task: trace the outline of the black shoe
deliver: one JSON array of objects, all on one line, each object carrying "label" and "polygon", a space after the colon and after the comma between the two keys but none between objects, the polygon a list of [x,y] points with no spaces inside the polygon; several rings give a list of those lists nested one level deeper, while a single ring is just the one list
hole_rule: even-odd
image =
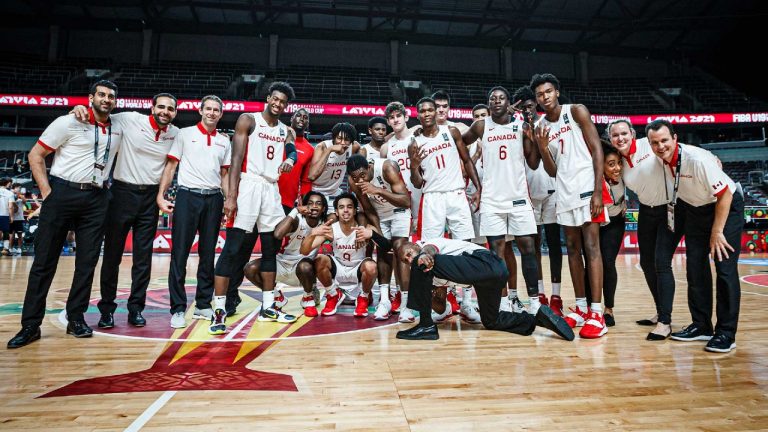
[{"label": "black shoe", "polygon": [[411,329],[400,331],[396,334],[396,338],[400,339],[413,340],[435,340],[439,339],[439,335],[437,327],[434,323],[433,325],[425,326],[417,325]]},{"label": "black shoe", "polygon": [[77,338],[84,338],[91,337],[93,333],[92,329],[89,327],[85,321],[70,321],[67,326],[66,333],[72,335]]},{"label": "black shoe", "polygon": [[7,344],[7,349],[13,349],[22,347],[27,345],[41,338],[41,332],[39,326],[26,326],[21,329]]},{"label": "black shoe", "polygon": [[636,324],[643,326],[654,326],[658,323],[652,320],[648,319],[642,319],[636,321]]},{"label": "black shoe", "polygon": [[226,301],[225,307],[226,315],[231,317],[237,313],[237,307],[242,301],[239,294],[235,297],[228,297]]},{"label": "black shoe", "polygon": [[100,320],[99,320],[97,324],[98,328],[108,329],[114,327],[114,320],[113,315],[112,313],[108,313],[106,314],[101,314]]},{"label": "black shoe", "polygon": [[719,333],[713,336],[709,341],[705,347],[705,350],[711,352],[726,353],[736,348],[735,341],[731,338],[723,334]]},{"label": "black shoe", "polygon": [[542,305],[539,309],[535,317],[536,325],[549,329],[564,339],[569,341],[573,341],[575,337],[574,333],[564,318],[557,316],[549,306]]},{"label": "black shoe", "polygon": [[671,339],[678,341],[709,341],[712,337],[712,332],[701,329],[695,324],[691,324],[680,331],[671,333]]},{"label": "black shoe", "polygon": [[605,323],[607,327],[611,327],[615,326],[615,320],[613,315],[611,314],[604,314],[604,317]]},{"label": "black shoe", "polygon": [[647,334],[646,340],[649,341],[661,341],[665,340],[670,337],[671,333],[672,335],[671,328],[670,331],[665,335],[660,334],[651,332]]},{"label": "black shoe", "polygon": [[146,324],[146,319],[142,316],[141,311],[137,311],[135,312],[129,312],[128,315],[128,323],[133,326],[138,327],[144,327]]}]

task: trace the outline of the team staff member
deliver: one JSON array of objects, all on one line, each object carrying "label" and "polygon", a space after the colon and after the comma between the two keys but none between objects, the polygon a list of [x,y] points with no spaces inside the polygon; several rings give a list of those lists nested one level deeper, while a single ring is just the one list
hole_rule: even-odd
[{"label": "team staff member", "polygon": [[309,179],[309,171],[314,152],[314,148],[306,138],[306,132],[309,128],[309,114],[306,109],[301,108],[295,112],[291,118],[291,127],[295,133],[295,144],[297,156],[297,160],[295,165],[291,171],[282,173],[277,181],[284,213],[288,214],[293,209],[296,204],[301,202],[303,196],[312,190],[312,183]]},{"label": "team staff member", "polygon": [[[662,160],[669,170],[667,181],[674,188],[670,204],[685,213],[685,227],[688,292],[688,303],[693,323],[680,331],[672,333],[672,339],[682,341],[708,340],[705,350],[713,352],[728,352],[736,347],[735,341],[740,305],[740,283],[738,271],[738,262],[744,218],[744,200],[741,190],[719,166],[715,157],[708,151],[678,142],[673,126],[667,120],[656,120],[646,126],[646,134],[655,154]],[[712,331],[712,283],[707,252],[715,260],[717,301],[716,309],[717,323]],[[670,223],[675,233],[679,229],[672,219]]]},{"label": "team staff member", "polygon": [[[44,199],[44,208],[41,212],[35,239],[35,256],[30,270],[21,318],[22,330],[6,344],[9,349],[21,347],[41,338],[40,328],[45,312],[46,299],[68,230],[74,228],[78,241],[74,275],[66,306],[68,323],[66,333],[79,338],[92,336],[92,330],[85,321],[84,314],[88,306],[95,267],[99,257],[109,196],[104,184],[122,137],[123,129],[119,122],[111,123],[110,114],[116,103],[117,85],[103,79],[90,87],[90,121],[88,125],[81,124],[71,115],[61,116],[48,126],[28,155],[33,175]],[[45,156],[55,152],[49,178],[45,164]]]},{"label": "team staff member", "polygon": [[[101,299],[98,304],[101,315],[98,328],[114,328],[114,317],[119,269],[128,232],[132,230],[133,264],[131,271],[131,290],[127,305],[128,313],[128,323],[141,328],[147,323],[142,314],[146,300],[146,291],[150,280],[153,245],[159,214],[156,198],[161,178],[168,154],[179,129],[171,124],[176,115],[177,98],[169,93],[159,93],[153,97],[149,116],[135,112],[124,112],[112,115],[124,125],[121,150],[116,156],[111,192],[112,196],[108,210],[100,279]],[[77,118],[83,121],[88,120],[86,108],[78,105],[74,111]]]},{"label": "team staff member", "polygon": [[[187,260],[196,235],[199,231],[196,303],[193,318],[210,320],[213,315],[211,304],[213,293],[213,277],[215,250],[220,228],[224,199],[227,189],[227,178],[231,157],[230,139],[216,131],[216,127],[223,114],[223,103],[217,96],[209,95],[202,98],[199,112],[202,118],[197,125],[181,129],[178,133],[169,153],[156,199],[161,211],[175,214],[172,227],[171,263],[168,282],[171,300],[171,326],[176,329],[185,327],[186,294],[184,286]],[[164,195],[172,180],[177,167],[179,168],[178,179],[178,190],[175,204],[165,200]]]}]

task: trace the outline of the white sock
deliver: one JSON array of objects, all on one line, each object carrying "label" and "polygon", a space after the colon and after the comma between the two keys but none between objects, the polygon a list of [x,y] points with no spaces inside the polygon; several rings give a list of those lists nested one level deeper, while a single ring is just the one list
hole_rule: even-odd
[{"label": "white sock", "polygon": [[518,294],[516,289],[514,290],[508,290],[508,298],[510,299],[514,299],[512,298],[518,297]]},{"label": "white sock", "polygon": [[543,294],[545,293],[545,289],[543,280],[538,280],[537,283],[538,292],[539,294]]},{"label": "white sock", "polygon": [[597,303],[593,302],[590,306],[590,310],[599,314],[602,315],[603,311],[602,303]]},{"label": "white sock", "polygon": [[555,295],[560,296],[561,287],[561,283],[554,283],[553,281],[552,286],[552,295]]},{"label": "white sock", "polygon": [[326,292],[326,294],[335,294],[335,291],[337,287],[337,284],[335,280],[334,281],[333,280],[331,285],[327,287],[325,286],[318,280],[317,284],[321,290],[322,291]]},{"label": "white sock", "polygon": [[263,299],[262,306],[264,308],[271,308],[274,303],[274,297],[275,299],[274,291],[263,291],[262,294]]},{"label": "white sock", "polygon": [[581,297],[583,298],[576,298],[576,306],[582,311],[587,311],[587,306],[586,297]]},{"label": "white sock", "polygon": [[472,294],[473,288],[471,287],[464,287],[463,290],[463,302],[469,303],[472,299]]},{"label": "white sock", "polygon": [[400,289],[400,286],[398,285],[390,285],[389,288],[389,292],[391,297],[394,297]]},{"label": "white sock", "polygon": [[390,284],[386,283],[387,284],[380,284],[380,292],[383,297],[386,296],[391,297],[390,292]]},{"label": "white sock", "polygon": [[402,298],[401,306],[402,304],[401,308],[405,308],[407,307],[408,293],[407,291],[403,291],[402,293],[401,291],[401,300]]},{"label": "white sock", "polygon": [[225,309],[226,295],[222,296],[214,296],[214,308],[217,309]]},{"label": "white sock", "polygon": [[371,289],[373,299],[373,305],[378,305],[379,302],[382,298],[381,291],[381,287],[378,283],[374,283]]},{"label": "white sock", "polygon": [[540,306],[540,301],[538,296],[533,296],[529,298],[530,302],[530,307],[532,308]]}]

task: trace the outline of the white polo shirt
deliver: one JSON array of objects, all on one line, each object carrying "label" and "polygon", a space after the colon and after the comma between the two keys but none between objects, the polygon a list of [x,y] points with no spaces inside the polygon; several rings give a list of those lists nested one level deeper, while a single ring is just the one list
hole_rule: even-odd
[{"label": "white polo shirt", "polygon": [[458,256],[465,252],[471,253],[476,250],[488,250],[481,246],[473,243],[460,240],[450,239],[440,237],[427,240],[421,240],[416,243],[423,248],[425,245],[431,245],[437,249],[437,254],[445,255]]},{"label": "white polo shirt", "polygon": [[[736,186],[732,179],[718,166],[715,156],[709,151],[693,146],[680,143],[678,145],[682,148],[679,186],[677,198],[695,207],[716,203],[718,197],[730,188],[731,193],[736,193]],[[669,164],[665,164],[667,183],[674,188],[674,172],[677,162],[677,153],[676,149],[673,158]]]},{"label": "white polo shirt", "polygon": [[119,119],[123,127],[123,134],[121,150],[116,157],[113,178],[122,182],[137,185],[155,185],[159,184],[168,154],[179,130],[176,126],[170,125],[160,128],[152,115],[146,115],[135,112],[125,112],[112,115],[112,119]]},{"label": "white polo shirt", "polygon": [[630,147],[629,155],[622,158],[622,179],[627,188],[636,193],[641,204],[648,206],[666,205],[672,198],[672,188],[665,180],[663,163],[653,152],[647,137],[633,141]]},{"label": "white polo shirt", "polygon": [[216,189],[221,188],[221,168],[229,168],[231,161],[231,148],[229,139],[216,131],[209,134],[202,124],[198,123],[198,125],[180,129],[169,152],[166,157],[179,161],[178,176],[178,185],[194,189]]},{"label": "white polo shirt", "polygon": [[[46,149],[55,153],[52,166],[50,170],[50,175],[72,182],[81,183],[92,183],[95,163],[103,164],[108,141],[110,141],[110,146],[107,162],[103,171],[105,177],[110,170],[116,154],[120,148],[123,132],[122,123],[117,119],[111,119],[105,124],[100,123],[96,124],[93,110],[88,109],[90,124],[82,124],[72,115],[66,115],[59,117],[48,126],[40,137],[37,143]],[[96,157],[94,157],[94,150],[97,146]],[[99,144],[95,147],[97,135]],[[107,138],[111,130],[111,140]]]}]

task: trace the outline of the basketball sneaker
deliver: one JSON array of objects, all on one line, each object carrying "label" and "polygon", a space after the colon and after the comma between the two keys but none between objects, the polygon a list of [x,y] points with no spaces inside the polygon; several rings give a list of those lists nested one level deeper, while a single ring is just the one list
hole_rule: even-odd
[{"label": "basketball sneaker", "polygon": [[281,309],[282,308],[288,303],[287,299],[284,295],[281,290],[275,289],[275,294],[274,298],[275,302],[274,301],[274,306]]},{"label": "basketball sneaker", "polygon": [[527,312],[527,311],[525,307],[520,300],[519,297],[515,296],[516,297],[513,297],[509,300],[511,304],[512,312],[518,313]]},{"label": "basketball sneaker", "polygon": [[561,297],[558,295],[554,295],[554,293],[551,297],[549,305],[555,314],[561,317],[563,317],[564,316],[563,311],[563,303]]},{"label": "basketball sneaker", "polygon": [[355,309],[353,315],[360,318],[368,316],[368,311],[369,297],[366,295],[359,295],[355,304]]},{"label": "basketball sneaker", "polygon": [[408,307],[403,306],[399,314],[398,321],[398,322],[403,323],[411,323],[415,322],[415,317],[411,309],[407,308]]},{"label": "basketball sneaker", "polygon": [[512,312],[512,306],[510,300],[506,297],[502,297],[500,300],[500,304],[499,311],[502,312]]},{"label": "basketball sneaker", "polygon": [[460,306],[457,300],[457,298],[455,294],[451,291],[450,290],[447,294],[446,299],[449,304],[450,313],[453,315],[458,314],[460,311]]},{"label": "basketball sneaker", "polygon": [[462,303],[461,308],[460,314],[463,320],[473,324],[482,323],[481,318],[478,310],[476,306],[470,302],[466,301]]},{"label": "basketball sneaker", "polygon": [[177,312],[172,315],[171,319],[170,324],[172,328],[185,328],[186,324],[184,312]]},{"label": "basketball sneaker", "polygon": [[546,295],[547,294],[541,293],[538,294],[539,299],[539,303],[542,305],[549,306],[549,301]]},{"label": "basketball sneaker", "polygon": [[314,317],[318,316],[318,312],[316,307],[314,295],[310,294],[305,294],[302,298],[300,304],[304,311],[304,315],[308,317]]},{"label": "basketball sneaker", "polygon": [[192,318],[195,319],[207,320],[211,320],[213,316],[213,309],[211,308],[200,309],[196,307],[195,306],[194,311]]},{"label": "basketball sneaker", "polygon": [[446,301],[446,306],[445,310],[442,314],[438,313],[433,310],[431,312],[431,316],[433,321],[437,323],[443,322],[452,316],[453,314],[451,307],[448,301]]},{"label": "basketball sneaker", "polygon": [[399,313],[401,308],[402,299],[402,295],[400,291],[397,291],[395,295],[391,298],[391,313]]},{"label": "basketball sneaker", "polygon": [[379,302],[376,308],[374,315],[374,320],[388,320],[392,313],[392,306],[390,302],[386,297],[382,297]]},{"label": "basketball sneaker", "polygon": [[226,318],[226,314],[225,310],[221,309],[216,309],[211,320],[211,323],[208,330],[209,334],[214,335],[220,335],[226,333],[226,323],[225,325]]},{"label": "basketball sneaker", "polygon": [[330,316],[335,315],[344,297],[343,292],[338,288],[333,292],[328,292],[326,295],[326,302],[324,307],[321,313],[324,316]]},{"label": "basketball sneaker", "polygon": [[607,326],[606,326],[603,314],[591,310],[590,313],[579,334],[580,337],[589,339],[598,338],[607,333]]},{"label": "basketball sneaker", "polygon": [[276,308],[274,302],[273,305],[267,308],[262,308],[260,312],[258,317],[258,321],[265,322],[292,323],[296,321],[297,317],[286,313]]},{"label": "basketball sneaker", "polygon": [[589,314],[585,311],[581,310],[577,305],[575,308],[570,308],[570,312],[565,318],[566,322],[568,323],[571,328],[579,327],[584,325],[586,320],[589,318]]}]

